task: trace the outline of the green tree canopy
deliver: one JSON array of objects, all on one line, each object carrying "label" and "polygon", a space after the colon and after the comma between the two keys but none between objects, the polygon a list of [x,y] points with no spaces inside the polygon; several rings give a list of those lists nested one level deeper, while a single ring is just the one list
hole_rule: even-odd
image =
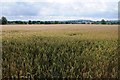
[{"label": "green tree canopy", "polygon": [[103,18],[101,21],[101,24],[106,24],[106,22]]},{"label": "green tree canopy", "polygon": [[28,24],[32,24],[32,21],[30,20],[29,19]]},{"label": "green tree canopy", "polygon": [[7,19],[5,19],[7,18],[3,16],[1,19],[2,26],[3,25],[4,25],[8,23]]}]

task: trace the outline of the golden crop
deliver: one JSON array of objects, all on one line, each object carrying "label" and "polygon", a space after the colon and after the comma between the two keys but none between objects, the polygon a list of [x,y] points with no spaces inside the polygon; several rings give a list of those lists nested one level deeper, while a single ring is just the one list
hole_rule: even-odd
[{"label": "golden crop", "polygon": [[48,30],[44,31],[40,30],[38,31],[5,31],[2,33],[3,37],[2,42],[3,46],[2,49],[2,60],[3,58],[2,67],[2,73],[3,78],[57,78],[61,77],[64,78],[112,78],[116,78],[118,77],[117,73],[118,67],[118,60],[117,56],[118,50],[117,52],[118,42],[118,36],[116,31],[89,31],[69,30],[64,30],[54,31]]}]

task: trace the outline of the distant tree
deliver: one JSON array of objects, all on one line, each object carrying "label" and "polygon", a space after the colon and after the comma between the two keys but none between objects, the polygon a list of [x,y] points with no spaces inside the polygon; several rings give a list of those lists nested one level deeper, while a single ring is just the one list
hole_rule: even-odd
[{"label": "distant tree", "polygon": [[117,24],[120,25],[120,20],[118,20]]},{"label": "distant tree", "polygon": [[59,21],[56,21],[53,23],[58,24],[59,24]]},{"label": "distant tree", "polygon": [[45,21],[45,24],[50,24],[50,21]]},{"label": "distant tree", "polygon": [[1,20],[0,24],[1,22],[3,26],[4,25],[8,23],[7,19],[5,19],[7,18],[3,16],[1,19]]},{"label": "distant tree", "polygon": [[36,21],[36,24],[40,24],[40,21]]},{"label": "distant tree", "polygon": [[40,21],[40,24],[44,24],[46,22]]},{"label": "distant tree", "polygon": [[32,21],[30,20],[29,19],[28,24],[32,24]]},{"label": "distant tree", "polygon": [[37,22],[35,21],[30,22],[33,24],[37,24]]},{"label": "distant tree", "polygon": [[0,24],[2,24],[2,19],[0,19]]},{"label": "distant tree", "polygon": [[103,18],[101,21],[101,24],[106,24],[106,22]]},{"label": "distant tree", "polygon": [[65,24],[69,24],[71,23],[67,21],[66,23],[65,21]]},{"label": "distant tree", "polygon": [[26,20],[25,22],[24,20],[24,24],[27,24]]},{"label": "distant tree", "polygon": [[15,24],[20,24],[20,22],[19,21],[15,21]]}]

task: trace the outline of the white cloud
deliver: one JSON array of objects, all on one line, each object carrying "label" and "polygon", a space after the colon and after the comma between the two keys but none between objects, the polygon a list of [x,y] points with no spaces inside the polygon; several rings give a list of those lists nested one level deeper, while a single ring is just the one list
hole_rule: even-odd
[{"label": "white cloud", "polygon": [[48,2],[61,3],[70,3],[73,2],[71,3],[76,2],[118,2],[120,0],[1,0],[1,2]]},{"label": "white cloud", "polygon": [[[49,18],[51,18],[52,19],[57,17],[55,17],[56,15],[59,19],[61,16],[61,19],[67,18],[67,19],[72,18],[88,18],[92,19],[103,18],[111,18],[109,19],[117,18],[118,8],[118,1],[120,0],[2,0],[2,2],[5,2],[5,3],[1,5],[0,3],[0,8],[4,9],[4,10],[3,14],[7,16],[46,16],[48,18],[50,16],[54,16]],[[18,3],[16,2],[22,2],[21,4],[24,3],[24,5],[20,6],[19,6],[20,4]],[[10,2],[11,3],[8,3],[6,2]],[[17,10],[16,8],[17,6]],[[64,18],[63,17],[64,15]]]}]

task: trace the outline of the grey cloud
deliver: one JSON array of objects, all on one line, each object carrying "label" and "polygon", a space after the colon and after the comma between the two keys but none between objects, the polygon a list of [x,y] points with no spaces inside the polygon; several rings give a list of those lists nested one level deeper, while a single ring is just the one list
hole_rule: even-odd
[{"label": "grey cloud", "polygon": [[[2,5],[5,7],[2,7],[2,14],[8,16],[36,16],[37,12],[37,10],[34,5],[32,5],[28,3],[20,2],[15,2],[17,3],[13,3],[13,4],[9,6],[5,5]],[[9,3],[5,3],[7,4],[11,4],[10,1]]]}]

